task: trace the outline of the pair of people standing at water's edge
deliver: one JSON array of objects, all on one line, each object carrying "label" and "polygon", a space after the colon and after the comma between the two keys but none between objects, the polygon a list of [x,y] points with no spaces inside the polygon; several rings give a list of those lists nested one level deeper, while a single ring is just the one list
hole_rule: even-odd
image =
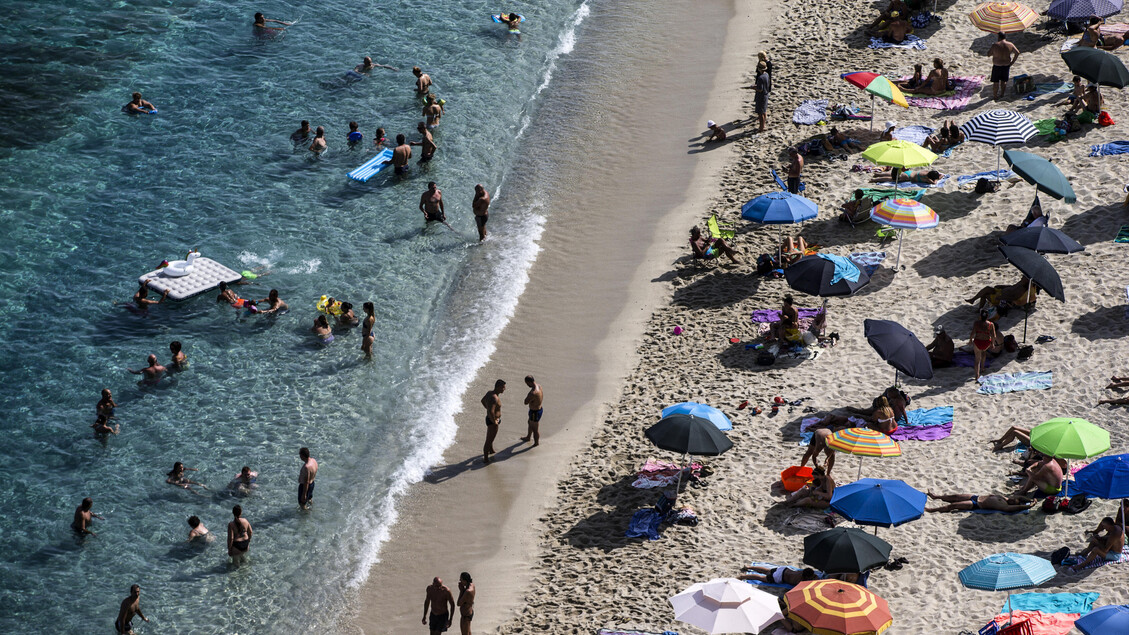
[{"label": "pair of people standing at water's edge", "polygon": [[447,631],[452,622],[451,616],[455,607],[458,607],[460,615],[460,635],[471,635],[471,625],[474,615],[474,605],[476,589],[469,572],[461,572],[458,585],[459,595],[457,602],[453,599],[450,589],[444,585],[439,577],[433,578],[432,584],[425,589],[424,613],[421,623],[429,626],[429,633],[433,635]]},{"label": "pair of people standing at water's edge", "polygon": [[[502,413],[500,396],[505,390],[506,384],[504,380],[498,379],[495,383],[494,389],[486,393],[481,401],[486,411],[485,421],[487,429],[486,438],[483,449],[483,461],[486,465],[491,463],[491,455],[496,453],[493,447],[493,443],[499,431]],[[527,435],[521,438],[522,442],[534,441],[532,448],[539,445],[539,424],[543,415],[543,390],[531,375],[525,377],[525,383],[530,389],[524,401],[528,408]]]}]

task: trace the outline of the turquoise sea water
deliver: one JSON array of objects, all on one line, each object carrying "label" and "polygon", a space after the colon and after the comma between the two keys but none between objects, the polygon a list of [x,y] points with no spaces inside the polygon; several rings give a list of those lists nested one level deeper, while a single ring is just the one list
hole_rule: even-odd
[{"label": "turquoise sea water", "polygon": [[[262,3],[13,0],[0,7],[0,252],[0,393],[6,441],[0,450],[1,626],[5,632],[108,632],[130,584],[142,585],[142,607],[153,621],[139,633],[264,633],[333,630],[347,591],[361,582],[394,515],[392,496],[420,476],[453,437],[458,396],[490,348],[521,290],[546,213],[531,194],[546,165],[514,162],[559,56],[570,52],[588,9],[580,0],[534,0],[519,7],[528,18],[521,42],[488,20],[499,7],[478,1]],[[237,270],[264,266],[271,275],[237,292],[258,299],[276,287],[292,311],[277,317],[243,316],[208,295],[137,314],[120,305],[134,293],[136,276],[193,248]],[[447,105],[436,160],[401,180],[386,173],[361,186],[344,177],[372,151],[346,149],[347,122],[358,121],[369,145],[376,126],[413,138],[421,107],[413,92],[413,64],[430,73]],[[323,348],[308,333],[321,294],[378,306],[375,360],[362,360],[358,329]],[[166,361],[170,340],[183,341],[191,368],[156,388],[140,389],[126,367],[140,368],[149,352]],[[235,501],[256,530],[248,565],[228,566],[222,537]],[[322,466],[312,511],[296,510],[297,449],[308,445]],[[429,179],[440,184],[453,230],[424,227],[416,205]],[[330,150],[318,160],[293,149],[287,137],[301,119],[326,127]],[[121,434],[100,442],[89,429],[101,388],[115,391]],[[491,240],[478,246],[469,203],[478,182],[498,194],[490,219]],[[74,509],[85,495],[94,498],[96,536],[77,541],[68,528]],[[196,495],[163,482],[174,460],[199,469],[189,475],[212,489]],[[275,38],[256,37],[250,25],[253,12],[300,22]],[[223,489],[243,464],[259,472],[257,491],[237,500]],[[187,516],[195,514],[217,535],[215,544],[186,546]],[[341,77],[365,55],[401,70],[375,69],[367,80],[348,84]],[[130,117],[119,111],[135,89],[158,106],[159,115]]]}]

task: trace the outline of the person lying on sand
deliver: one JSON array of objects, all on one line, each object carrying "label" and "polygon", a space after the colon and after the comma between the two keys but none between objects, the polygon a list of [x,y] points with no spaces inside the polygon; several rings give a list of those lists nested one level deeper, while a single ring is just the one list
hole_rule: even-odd
[{"label": "person lying on sand", "polygon": [[1099,405],[1105,404],[1116,405],[1129,405],[1129,396],[1120,397],[1100,400],[1096,403]]},{"label": "person lying on sand", "polygon": [[999,285],[985,287],[970,298],[966,299],[967,303],[972,304],[979,301],[978,309],[984,309],[987,304],[998,307],[1003,305],[1022,306],[1035,303],[1037,296],[1038,287],[1032,283],[1027,276],[1022,275],[1018,282],[1009,286]]},{"label": "person lying on sand", "polygon": [[940,58],[933,59],[933,68],[928,75],[922,85],[912,89],[905,89],[906,92],[922,95],[936,95],[948,91],[949,75],[947,70],[944,66],[944,61]]},{"label": "person lying on sand", "polygon": [[818,578],[814,569],[810,568],[798,570],[787,567],[750,566],[741,570],[744,572],[736,578],[740,580],[766,582],[794,586],[804,581],[814,580]]},{"label": "person lying on sand", "polygon": [[794,263],[804,256],[808,248],[808,245],[802,236],[787,236],[780,244],[780,262],[783,269]]},{"label": "person lying on sand", "polygon": [[935,336],[931,343],[925,347],[930,356],[931,363],[934,368],[952,367],[955,350],[955,344],[951,337],[946,333],[943,325],[937,325],[934,330]]},{"label": "person lying on sand", "polygon": [[1089,22],[1078,43],[1077,46],[1081,47],[1098,48],[1110,51],[1119,48],[1125,44],[1125,36],[1114,34],[1103,35],[1100,29],[1105,23],[1105,19],[1097,16],[1091,16]]},{"label": "person lying on sand", "polygon": [[690,236],[689,241],[691,246],[694,259],[710,260],[718,257],[718,253],[723,254],[736,264],[740,264],[741,260],[737,256],[737,252],[731,247],[721,238],[706,238],[702,236],[700,228],[695,225],[690,231]]},{"label": "person lying on sand", "polygon": [[1055,495],[1061,491],[1064,474],[1064,459],[1061,463],[1053,457],[1045,457],[1029,469],[1027,476],[1016,493],[1017,496],[1024,496],[1037,487],[1044,495]]},{"label": "person lying on sand", "polygon": [[1030,509],[1032,501],[1015,497],[1006,497],[995,494],[979,495],[958,494],[954,495],[936,495],[931,492],[926,493],[930,499],[943,501],[949,504],[940,507],[926,508],[926,512],[944,512],[990,510],[1010,513]]},{"label": "person lying on sand", "polygon": [[1086,557],[1083,561],[1069,568],[1068,571],[1075,572],[1084,568],[1099,559],[1110,561],[1119,561],[1125,545],[1124,532],[1121,526],[1115,522],[1113,518],[1106,517],[1101,520],[1097,530],[1084,532],[1092,535],[1088,539],[1088,546],[1077,555]]},{"label": "person lying on sand", "polygon": [[997,452],[1001,451],[1015,440],[1026,446],[1030,447],[1030,429],[1021,428],[1016,426],[1012,426],[998,439],[990,441],[993,445],[993,450]]},{"label": "person lying on sand", "polygon": [[834,480],[827,474],[823,468],[817,466],[813,471],[813,477],[811,482],[792,494],[785,500],[785,504],[790,507],[804,507],[820,509],[828,508],[836,485]]},{"label": "person lying on sand", "polygon": [[822,143],[825,149],[829,152],[833,151],[836,147],[848,150],[854,149],[859,150],[865,149],[865,145],[861,141],[849,137],[840,131],[836,127],[832,127],[829,134],[822,139]]},{"label": "person lying on sand", "polygon": [[935,184],[942,179],[945,175],[936,170],[918,169],[905,171],[895,168],[884,168],[876,172],[874,176],[871,178],[871,182],[878,183],[888,182],[892,181],[902,183],[911,183],[929,185]]}]

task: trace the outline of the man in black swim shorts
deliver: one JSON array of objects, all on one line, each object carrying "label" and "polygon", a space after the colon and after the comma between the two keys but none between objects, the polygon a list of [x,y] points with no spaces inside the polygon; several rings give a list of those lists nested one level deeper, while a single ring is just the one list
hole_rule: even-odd
[{"label": "man in black swim shorts", "polygon": [[393,151],[392,162],[395,174],[400,175],[407,173],[409,169],[408,162],[412,155],[411,147],[406,141],[406,137],[402,134],[398,134],[396,138],[396,146]]},{"label": "man in black swim shorts", "polygon": [[472,203],[472,209],[475,216],[475,220],[479,235],[479,241],[484,240],[487,234],[486,230],[489,208],[491,200],[483,185],[477,184],[475,187],[475,194]]},{"label": "man in black swim shorts", "polygon": [[450,628],[452,621],[451,616],[455,608],[455,601],[449,588],[445,586],[439,577],[434,577],[431,585],[427,587],[425,592],[424,615],[420,623],[428,625],[430,634],[435,635],[445,632]]},{"label": "man in black swim shorts", "polygon": [[437,187],[436,182],[429,182],[427,191],[422,194],[419,204],[419,209],[423,214],[426,222],[445,222],[445,211],[441,192]]},{"label": "man in black swim shorts", "polygon": [[140,589],[139,585],[135,584],[130,587],[130,595],[121,602],[119,613],[114,623],[116,633],[127,635],[133,634],[131,620],[136,615],[146,622],[150,622],[144,615],[139,605]]},{"label": "man in black swim shorts", "polygon": [[539,432],[539,423],[543,415],[543,392],[541,386],[535,381],[533,376],[529,375],[525,377],[525,383],[530,389],[524,401],[528,408],[528,426],[527,435],[521,438],[522,441],[528,441],[532,438],[534,442],[532,447],[538,446],[540,437]]},{"label": "man in black swim shorts", "polygon": [[483,449],[483,459],[485,464],[489,464],[491,460],[490,455],[494,454],[493,442],[499,430],[501,418],[501,408],[500,395],[505,391],[506,382],[498,378],[495,383],[494,389],[486,393],[481,401],[486,411],[485,421],[487,429],[487,434]]},{"label": "man in black swim shorts", "polygon": [[1002,32],[997,34],[997,42],[992,45],[987,54],[992,60],[992,70],[990,80],[993,84],[993,99],[998,99],[1006,95],[1006,85],[1009,79],[1010,69],[1020,55],[1017,47],[1006,39],[1006,35]]}]

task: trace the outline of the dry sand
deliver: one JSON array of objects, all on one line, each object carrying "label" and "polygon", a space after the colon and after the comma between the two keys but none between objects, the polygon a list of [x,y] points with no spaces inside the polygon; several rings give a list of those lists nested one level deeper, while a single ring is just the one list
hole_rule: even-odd
[{"label": "dry sand", "polygon": [[[776,394],[822,410],[864,405],[890,383],[893,374],[862,338],[862,321],[869,317],[895,319],[927,340],[933,324],[944,324],[962,345],[975,314],[963,300],[985,285],[1014,283],[1019,274],[997,253],[992,233],[1022,219],[1035,191],[1022,181],[981,197],[953,182],[923,198],[941,217],[940,227],[907,234],[899,274],[885,267],[861,294],[831,301],[828,329],[842,335],[841,343],[813,360],[757,367],[752,353],[727,338],[752,339],[751,310],[777,307],[788,289],[784,281],[762,279],[750,266],[709,268],[679,262],[657,279],[671,301],[655,311],[637,348],[638,362],[591,444],[577,455],[543,521],[545,530],[531,586],[519,615],[500,629],[504,633],[591,633],[600,626],[700,632],[674,621],[667,599],[694,582],[733,575],[750,560],[800,565],[804,532],[783,526],[786,511],[769,489],[782,469],[798,462],[803,450],[796,441],[802,408],[786,408],[775,416],[734,408],[744,399],[763,404]],[[1053,370],[1054,388],[992,396],[977,394],[971,369],[940,369],[932,380],[903,382],[916,407],[953,405],[956,420],[952,437],[936,442],[905,441],[901,458],[865,461],[863,476],[901,479],[922,490],[949,493],[1008,493],[1012,454],[991,452],[986,442],[1013,424],[1032,426],[1055,416],[1079,416],[1111,432],[1113,453],[1129,448],[1123,409],[1096,405],[1111,374],[1124,374],[1129,345],[1122,270],[1126,246],[1111,242],[1129,215],[1122,207],[1126,162],[1122,157],[1088,158],[1089,145],[1125,138],[1123,125],[1089,128],[1053,145],[1037,137],[1024,148],[1056,161],[1079,195],[1073,206],[1042,196],[1053,224],[1086,246],[1085,253],[1049,257],[1066,283],[1065,304],[1041,295],[1027,339],[1046,333],[1058,339],[1035,347],[1033,359],[1022,363],[1005,353],[991,371]],[[942,3],[943,24],[926,27],[928,51],[867,50],[860,26],[875,14],[870,2],[782,0],[771,53],[775,64],[769,132],[732,142],[740,156],[719,177],[723,194],[713,197],[698,218],[714,213],[743,226],[736,242],[748,261],[772,249],[778,230],[746,226],[738,219],[740,203],[774,189],[767,169],[784,164],[786,147],[819,131],[790,125],[792,109],[805,97],[866,103],[863,93],[839,79],[840,72],[870,69],[892,75],[908,74],[913,63],[942,57],[955,75],[989,74],[985,52],[995,36],[977,31],[966,18],[976,2]],[[889,602],[894,621],[890,633],[934,633],[976,629],[1000,611],[1005,594],[963,589],[956,573],[970,563],[1002,550],[1046,556],[1060,546],[1083,547],[1082,534],[1115,507],[1101,499],[1077,516],[937,514],[880,533],[909,564],[899,571],[876,571],[869,587]],[[715,473],[702,489],[688,489],[680,500],[696,509],[702,521],[697,527],[669,527],[655,543],[623,538],[631,513],[654,502],[656,492],[630,488],[633,473],[649,457],[674,458],[654,449],[642,435],[663,406],[688,399],[718,405],[734,419],[733,450],[710,462]],[[867,176],[849,171],[858,154],[846,162],[812,159],[805,168],[806,193],[821,206],[820,218],[803,229],[804,237],[834,254],[877,250],[872,223],[852,229],[834,220],[835,210]],[[1064,95],[1044,95],[1028,102],[1011,94],[995,105],[988,86],[960,113],[880,105],[878,119],[934,126],[953,116],[959,123],[992,107],[1015,109],[1034,120],[1061,114]],[[1040,588],[1046,591],[1099,591],[1098,605],[1129,602],[1128,565],[1112,565],[1076,574],[1062,573]],[[1070,78],[1058,54],[1063,38],[1034,31],[1011,38],[1023,52],[1013,72]],[[968,143],[935,166],[956,176],[995,168],[995,148]],[[1129,116],[1121,93],[1106,89],[1106,104],[1117,121]],[[841,483],[855,480],[856,458],[841,456],[835,473]],[[1022,337],[1022,315],[1014,312],[1000,321],[1006,332]],[[664,238],[672,248],[684,245],[684,233],[676,230]],[[751,25],[765,18],[741,11]],[[867,123],[839,126],[866,132]],[[798,304],[815,307],[816,299],[803,297]],[[687,329],[680,337],[670,332],[677,324]]]}]

